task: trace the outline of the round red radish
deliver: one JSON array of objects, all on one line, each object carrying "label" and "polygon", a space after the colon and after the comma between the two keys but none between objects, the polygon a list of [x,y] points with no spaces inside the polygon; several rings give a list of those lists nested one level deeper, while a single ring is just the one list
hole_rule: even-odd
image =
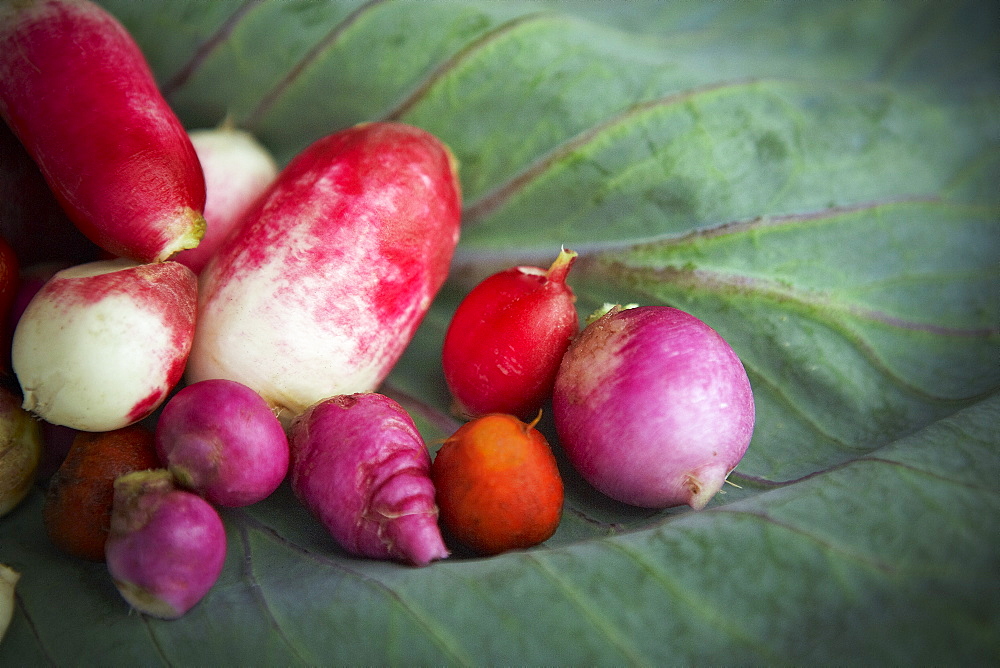
[{"label": "round red radish", "polygon": [[224,564],[226,552],[226,537],[224,525],[216,510],[199,495],[176,488],[170,472],[161,469],[128,473],[115,480],[110,530],[105,549],[107,567],[115,585],[125,600],[136,610],[144,614],[164,619],[180,618],[205,596],[218,579]]},{"label": "round red radish", "polygon": [[470,418],[492,413],[507,413],[526,419],[533,417],[550,396],[560,361],[578,328],[578,317],[574,306],[575,296],[564,281],[577,253],[563,249],[547,271],[536,267],[520,266],[492,275],[477,285],[463,300],[455,311],[445,337],[442,354],[442,365],[445,379],[455,401],[456,411]]},{"label": "round red radish", "polygon": [[394,559],[420,566],[448,555],[438,524],[438,515],[433,484],[430,478],[430,456],[411,418],[398,403],[381,394],[363,393],[354,395],[333,397],[315,404],[292,421],[290,429],[292,490],[305,506],[316,516],[339,544],[353,554],[379,559]]},{"label": "round red radish", "polygon": [[284,429],[265,401],[253,390],[239,383],[222,379],[211,379],[188,385],[175,394],[165,405],[158,418],[155,433],[155,446],[161,461],[174,475],[180,484],[202,495],[209,501],[219,506],[236,507],[253,504],[269,496],[285,478],[289,464],[289,445]]},{"label": "round red radish", "polygon": [[62,207],[82,232],[112,255],[143,261],[163,260],[182,249],[196,246],[204,231],[205,183],[199,162],[186,132],[160,93],[142,52],[122,25],[102,7],[85,0],[38,0],[0,4],[0,114],[34,159]]},{"label": "round red radish", "polygon": [[190,131],[189,135],[203,169],[206,185],[206,199],[204,214],[207,224],[205,234],[198,247],[179,252],[173,259],[189,267],[198,275],[239,219],[273,181],[278,171],[276,163],[270,153],[249,133],[230,127]]},{"label": "round red radish", "polygon": [[12,365],[24,395],[24,408],[52,423],[86,431],[110,431],[140,420],[157,408],[180,378],[192,343],[197,302],[197,279],[187,267],[172,261],[144,265],[122,259],[83,264],[57,272],[35,295],[19,319],[13,336]]},{"label": "round red radish", "polygon": [[338,132],[317,141],[292,160],[261,200],[244,216],[201,274],[198,326],[188,369],[189,382],[221,377],[243,383],[261,394],[286,420],[328,396],[374,390],[401,356],[446,276],[459,233],[460,195],[453,156],[439,140],[421,129],[397,123],[369,123]]},{"label": "round red radish", "polygon": [[699,510],[720,490],[730,472],[742,458],[751,440],[754,422],[754,405],[751,387],[743,365],[728,343],[704,322],[680,310],[664,306],[616,307],[587,326],[568,350],[560,366],[553,395],[553,414],[559,440],[573,465],[594,487],[614,499],[638,506],[658,508],[686,504]]}]

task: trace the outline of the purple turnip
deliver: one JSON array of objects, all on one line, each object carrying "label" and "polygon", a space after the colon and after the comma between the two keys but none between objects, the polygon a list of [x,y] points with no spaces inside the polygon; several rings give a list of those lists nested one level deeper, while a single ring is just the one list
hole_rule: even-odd
[{"label": "purple turnip", "polygon": [[206,199],[204,215],[208,227],[198,247],[179,252],[173,259],[189,267],[198,275],[240,218],[275,179],[278,169],[272,155],[249,133],[227,126],[221,128],[193,130],[189,135],[200,161],[206,182]]},{"label": "purple turnip", "polygon": [[411,418],[398,403],[380,394],[362,393],[333,397],[313,405],[291,422],[290,442],[292,454],[291,485],[296,496],[315,515],[342,547],[353,554],[380,559],[394,559],[420,566],[448,555],[437,523],[438,515],[433,484],[429,478],[430,457],[423,441]]},{"label": "purple turnip", "polygon": [[222,377],[249,385],[277,409],[283,422],[325,397],[374,390],[398,360],[446,277],[459,232],[460,196],[453,156],[439,140],[421,129],[397,123],[369,123],[340,131],[316,141],[291,161],[265,195],[242,219],[201,273],[198,325],[187,373],[188,382]]},{"label": "purple turnip", "polygon": [[224,525],[216,510],[202,497],[176,487],[172,475],[165,469],[138,471],[121,476],[114,482],[114,498],[109,535],[105,547],[106,564],[115,585],[125,600],[138,612],[164,619],[175,619],[183,615],[205,596],[217,580],[223,567],[226,553],[226,537]]},{"label": "purple turnip", "polygon": [[197,277],[186,267],[173,261],[145,264],[120,259],[88,263],[59,271],[36,293],[19,319],[13,336],[12,365],[24,394],[23,407],[52,423],[86,431],[109,431],[139,421],[155,410],[182,376],[194,334],[194,321],[197,305]]},{"label": "purple turnip", "polygon": [[179,250],[196,246],[204,232],[205,183],[198,159],[184,128],[161,94],[139,47],[121,24],[103,8],[85,0],[26,0],[0,3],[0,114],[33,158],[68,216],[85,235],[111,254],[145,262],[166,259]]},{"label": "purple turnip", "polygon": [[556,381],[553,400],[553,415],[559,439],[573,465],[587,481],[606,495],[632,505],[657,508],[686,504],[701,510],[720,489],[749,446],[754,424],[754,404],[750,383],[741,361],[726,341],[704,322],[678,309],[664,306],[615,307],[588,325],[570,347],[562,361]]},{"label": "purple turnip", "polygon": [[289,445],[284,429],[267,404],[255,391],[237,382],[221,379],[210,379],[186,386],[171,398],[160,413],[155,430],[156,449],[161,461],[174,475],[180,484],[204,496],[208,501],[220,506],[236,507],[250,505],[266,498],[279,486],[287,474],[289,463]]}]

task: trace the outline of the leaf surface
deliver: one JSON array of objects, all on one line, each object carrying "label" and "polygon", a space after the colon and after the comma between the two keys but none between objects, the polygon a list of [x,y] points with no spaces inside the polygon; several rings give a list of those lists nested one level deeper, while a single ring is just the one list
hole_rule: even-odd
[{"label": "leaf surface", "polygon": [[[224,511],[229,550],[224,575],[204,600],[181,620],[165,622],[129,613],[102,565],[77,562],[54,551],[41,527],[42,486],[0,523],[0,561],[21,571],[15,618],[0,647],[0,663],[73,665],[100,662],[155,664],[565,664],[995,663],[1000,661],[1000,493],[1000,190],[1000,20],[986,3],[610,2],[345,1],[137,2],[104,0],[141,43],[166,94],[189,129],[228,121],[252,131],[284,162],[314,139],[353,123],[389,118],[426,127],[449,144],[460,160],[466,211],[454,272],[383,390],[411,411],[432,451],[455,427],[438,357],[451,312],[468,289],[488,273],[520,262],[547,266],[563,243],[582,254],[570,277],[582,316],[606,302],[672,303],[715,327],[737,350],[751,377],[758,412],[754,440],[725,490],[704,511],[632,509],[597,494],[559,457],[568,492],[563,520],[554,538],[532,550],[480,560],[462,552],[420,569],[347,557],[284,488],[255,507]],[[548,415],[541,426],[556,441]]]}]

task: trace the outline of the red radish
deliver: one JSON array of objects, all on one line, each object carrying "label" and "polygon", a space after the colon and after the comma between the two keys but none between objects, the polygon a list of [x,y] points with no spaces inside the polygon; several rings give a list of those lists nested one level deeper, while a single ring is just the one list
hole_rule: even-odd
[{"label": "red radish", "polygon": [[142,261],[165,260],[179,250],[196,246],[204,232],[205,184],[200,164],[186,132],[162,96],[141,51],[124,27],[104,9],[86,0],[28,0],[0,5],[0,114],[33,157],[63,209],[82,232],[109,253]]},{"label": "red radish", "polygon": [[292,454],[291,483],[294,493],[321,522],[340,545],[353,554],[379,559],[394,559],[420,566],[448,555],[437,523],[438,515],[433,484],[429,476],[430,456],[411,418],[398,403],[381,394],[363,393],[347,396],[338,396],[319,402],[295,418],[291,424],[290,441]]},{"label": "red radish", "polygon": [[616,307],[586,327],[567,352],[560,367],[553,395],[553,414],[559,439],[573,465],[587,481],[606,495],[629,504],[656,508],[686,504],[699,510],[720,490],[726,478],[743,456],[751,439],[754,422],[754,403],[750,383],[741,361],[726,341],[704,322],[678,309],[662,306],[626,308]]},{"label": "red radish", "polygon": [[141,265],[129,260],[119,259],[88,263],[59,271],[38,291],[21,316],[14,333],[12,351],[13,368],[24,394],[24,408],[52,423],[86,431],[110,431],[140,420],[157,408],[181,377],[192,342],[197,301],[197,278],[187,267],[172,261]]},{"label": "red radish", "polygon": [[492,413],[505,413],[528,419],[534,416],[551,394],[560,361],[578,329],[578,317],[574,306],[575,298],[565,279],[578,253],[564,248],[547,271],[538,267],[520,266],[492,275],[477,285],[463,300],[455,311],[445,337],[442,358],[444,376],[455,402],[456,411],[468,417],[476,417]]},{"label": "red radish", "polygon": [[191,268],[196,274],[200,272],[239,219],[273,181],[278,171],[276,163],[270,153],[249,133],[230,127],[191,131],[189,135],[201,163],[206,183],[206,201],[204,213],[207,224],[205,234],[198,246],[178,253],[173,259]]},{"label": "red radish", "polygon": [[459,233],[460,195],[454,160],[448,148],[424,130],[398,123],[369,123],[344,130],[318,140],[290,162],[266,194],[241,221],[201,274],[198,326],[188,369],[189,382],[222,377],[249,385],[275,407],[284,421],[325,397],[374,390],[400,357],[446,276]]},{"label": "red radish", "polygon": [[115,585],[125,600],[138,612],[164,619],[180,618],[206,595],[221,574],[226,554],[226,537],[224,525],[216,510],[206,500],[191,492],[177,489],[169,471],[159,470],[128,472],[114,482],[114,498],[109,535],[105,547],[106,563]]},{"label": "red radish", "polygon": [[202,495],[213,504],[230,507],[246,506],[264,499],[279,486],[287,474],[289,463],[289,444],[283,428],[264,400],[253,390],[239,383],[222,379],[211,379],[192,384],[183,388],[166,403],[158,418],[155,433],[156,449],[162,463],[170,470],[181,485]]}]

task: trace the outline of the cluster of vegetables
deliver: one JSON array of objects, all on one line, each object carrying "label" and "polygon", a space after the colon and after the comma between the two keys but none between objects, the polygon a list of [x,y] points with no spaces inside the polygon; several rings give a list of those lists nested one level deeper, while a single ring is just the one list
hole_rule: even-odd
[{"label": "cluster of vegetables", "polygon": [[[536,427],[541,408],[550,401],[560,444],[577,471],[598,490],[622,502],[649,507],[705,506],[743,456],[753,429],[753,399],[745,371],[732,349],[705,323],[673,307],[609,307],[580,330],[573,293],[566,281],[577,254],[564,248],[549,268],[515,267],[485,279],[459,304],[444,340],[441,371],[465,423],[432,458],[412,419],[397,402],[376,391],[405,349],[447,275],[460,230],[461,198],[456,162],[445,144],[421,129],[398,123],[369,123],[334,132],[307,147],[279,171],[263,147],[243,133],[227,128],[187,133],[163,99],[135,42],[114,18],[88,0],[35,0],[0,7],[0,114],[38,167],[67,219],[101,250],[96,260],[43,270],[1,296],[12,316],[11,367],[16,383],[0,403],[0,515],[13,509],[34,483],[44,455],[60,435],[72,443],[48,484],[44,513],[47,532],[57,548],[81,558],[104,561],[120,593],[136,610],[165,619],[181,616],[213,587],[227,552],[224,525],[216,508],[256,504],[288,480],[294,493],[347,552],[422,566],[448,556],[447,535],[484,555],[535,545],[552,536],[561,518],[564,488],[551,448]],[[10,252],[0,267],[17,272]]]}]

